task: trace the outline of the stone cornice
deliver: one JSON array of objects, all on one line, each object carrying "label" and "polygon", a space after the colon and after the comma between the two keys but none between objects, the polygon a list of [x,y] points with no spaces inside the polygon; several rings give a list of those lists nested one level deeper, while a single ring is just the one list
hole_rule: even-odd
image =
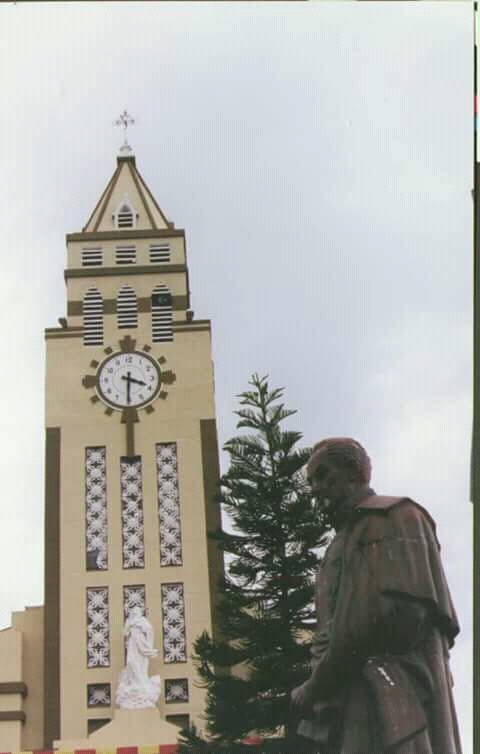
[{"label": "stone cornice", "polygon": [[67,243],[74,241],[82,241],[86,242],[120,240],[124,241],[134,239],[140,239],[147,238],[149,239],[175,237],[184,237],[186,232],[182,229],[177,229],[170,227],[165,229],[123,230],[106,231],[84,232],[71,233],[66,235],[66,239]]},{"label": "stone cornice", "polygon": [[[211,320],[195,320],[189,321],[173,321],[171,324],[173,332],[184,332],[204,330],[211,332]],[[80,326],[81,327],[57,328],[45,328],[45,339],[70,338],[76,338],[83,337],[84,328]]]},{"label": "stone cornice", "polygon": [[74,278],[97,277],[141,275],[162,275],[176,273],[187,273],[187,265],[166,264],[164,265],[151,265],[147,266],[127,265],[113,267],[77,268],[64,270],[64,276],[65,280]]}]

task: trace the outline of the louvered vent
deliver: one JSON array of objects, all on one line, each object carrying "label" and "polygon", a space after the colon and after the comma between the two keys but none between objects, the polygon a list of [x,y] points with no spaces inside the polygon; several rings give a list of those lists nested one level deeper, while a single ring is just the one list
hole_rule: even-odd
[{"label": "louvered vent", "polygon": [[83,313],[84,335],[83,341],[84,345],[88,346],[103,345],[103,302],[100,292],[95,288],[90,288],[85,295],[83,302]]},{"label": "louvered vent", "polygon": [[162,245],[150,245],[150,263],[155,264],[159,264],[166,263],[170,262],[170,249],[167,243]]},{"label": "louvered vent", "polygon": [[134,218],[132,209],[127,205],[123,205],[120,209],[117,214],[117,226],[119,229],[128,228],[132,228],[134,224]]},{"label": "louvered vent", "polygon": [[137,327],[137,299],[134,290],[129,286],[122,286],[118,293],[117,300],[117,321],[119,329],[126,328],[133,328]]},{"label": "louvered vent", "polygon": [[164,286],[157,286],[152,293],[151,305],[152,315],[152,338],[153,342],[165,342],[173,340],[172,319],[172,298],[169,290]]},{"label": "louvered vent", "polygon": [[101,266],[103,262],[103,257],[102,248],[86,248],[82,250],[82,266]]},{"label": "louvered vent", "polygon": [[136,260],[136,251],[135,246],[129,245],[123,246],[117,246],[115,252],[115,263],[121,265],[134,264]]}]

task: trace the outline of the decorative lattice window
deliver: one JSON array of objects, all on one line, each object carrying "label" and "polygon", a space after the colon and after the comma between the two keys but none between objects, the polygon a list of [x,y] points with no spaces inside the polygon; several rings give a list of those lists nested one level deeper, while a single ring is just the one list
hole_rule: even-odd
[{"label": "decorative lattice window", "polygon": [[135,608],[140,608],[145,616],[146,608],[146,602],[145,585],[129,585],[123,587],[123,601],[124,623],[130,615],[132,610]]},{"label": "decorative lattice window", "polygon": [[163,645],[163,657],[165,663],[185,662],[187,660],[186,649],[185,613],[184,596],[184,587],[182,583],[167,583],[161,585],[162,619]]},{"label": "decorative lattice window", "polygon": [[82,266],[101,266],[103,263],[103,252],[102,248],[83,248],[82,251]]},{"label": "decorative lattice window", "polygon": [[107,707],[111,705],[111,688],[109,683],[93,683],[87,685],[87,705],[89,708],[102,707]]},{"label": "decorative lattice window", "polygon": [[177,679],[165,679],[165,703],[174,703],[189,702],[188,678],[179,678]]},{"label": "decorative lattice window", "polygon": [[124,203],[120,205],[120,206],[114,216],[116,227],[119,229],[133,228],[135,221],[135,215],[133,209],[129,204]]},{"label": "decorative lattice window", "polygon": [[150,246],[150,263],[155,264],[159,264],[166,263],[170,262],[170,249],[168,244],[158,244]]},{"label": "decorative lattice window", "polygon": [[140,456],[131,458],[127,457],[121,458],[121,493],[122,515],[122,541],[123,567],[127,569],[132,568],[143,568],[145,563],[144,538],[143,501],[142,476],[142,465]]},{"label": "decorative lattice window", "polygon": [[107,536],[107,506],[106,483],[106,447],[86,447],[85,452],[85,493],[86,537],[86,554],[87,570],[104,570],[108,568]]},{"label": "decorative lattice window", "polygon": [[134,264],[136,261],[136,247],[131,245],[124,245],[120,246],[117,246],[115,250],[115,263],[119,265],[125,265]]},{"label": "decorative lattice window", "polygon": [[109,602],[108,587],[96,587],[94,588],[87,588],[86,592],[87,602],[87,667],[89,668],[110,666],[110,641],[109,618]]},{"label": "decorative lattice window", "polygon": [[164,342],[173,340],[172,319],[172,298],[169,290],[163,285],[159,285],[153,290],[151,300],[152,322],[152,338],[153,342]]},{"label": "decorative lattice window", "polygon": [[182,565],[182,547],[178,481],[177,450],[176,443],[156,444],[156,460],[157,490],[159,525],[160,559],[161,566]]},{"label": "decorative lattice window", "polygon": [[103,345],[103,301],[100,293],[97,288],[91,286],[86,293],[83,300],[83,320],[84,332],[83,341],[84,345],[89,346]]},{"label": "decorative lattice window", "polygon": [[137,300],[135,292],[130,286],[125,285],[120,288],[117,297],[117,320],[118,328],[137,328]]}]

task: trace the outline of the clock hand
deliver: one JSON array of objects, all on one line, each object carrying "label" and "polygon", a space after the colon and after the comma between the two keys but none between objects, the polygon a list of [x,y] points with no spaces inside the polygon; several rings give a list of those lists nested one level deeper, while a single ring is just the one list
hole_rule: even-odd
[{"label": "clock hand", "polygon": [[131,398],[130,394],[131,384],[132,380],[130,372],[127,372],[127,375],[121,375],[121,379],[125,380],[127,383],[127,394],[126,396],[127,400],[127,404],[131,404]]},{"label": "clock hand", "polygon": [[138,380],[130,376],[130,371],[129,373],[128,371],[127,376],[122,375],[122,379],[126,380],[129,384],[132,383],[145,386],[146,384],[144,381]]}]

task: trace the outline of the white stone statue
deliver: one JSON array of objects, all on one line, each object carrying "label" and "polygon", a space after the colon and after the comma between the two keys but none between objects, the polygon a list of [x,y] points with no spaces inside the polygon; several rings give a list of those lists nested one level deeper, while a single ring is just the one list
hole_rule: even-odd
[{"label": "white stone statue", "polygon": [[155,707],[160,694],[160,686],[161,680],[159,675],[148,677],[148,665],[150,657],[156,657],[159,651],[153,647],[153,627],[138,606],[131,610],[124,627],[124,636],[126,640],[127,650],[126,667],[120,672],[115,700],[118,707],[125,709],[142,709]]}]

